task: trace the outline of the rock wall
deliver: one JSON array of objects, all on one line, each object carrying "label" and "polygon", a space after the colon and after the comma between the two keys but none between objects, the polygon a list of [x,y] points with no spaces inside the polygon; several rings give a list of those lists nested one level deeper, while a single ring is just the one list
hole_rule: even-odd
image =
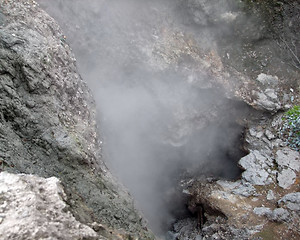
[{"label": "rock wall", "polygon": [[[245,239],[261,237],[267,239],[299,239],[299,153],[288,146],[280,134],[282,123],[282,112],[299,103],[299,58],[290,46],[299,47],[296,12],[299,7],[298,1],[237,1],[207,1],[203,0],[175,1],[178,5],[165,5],[161,8],[150,7],[143,11],[132,12],[140,21],[135,22],[123,18],[122,12],[130,11],[122,1],[117,1],[121,6],[121,14],[116,8],[113,19],[105,15],[106,1],[89,1],[82,4],[81,0],[67,1],[39,1],[64,25],[69,39],[79,56],[83,56],[80,63],[84,73],[92,82],[99,73],[94,59],[104,56],[108,58],[101,67],[100,75],[108,76],[103,83],[113,80],[116,76],[109,66],[114,63],[129,80],[139,81],[141,73],[156,73],[158,77],[170,72],[180,77],[180,81],[192,89],[222,89],[222,98],[208,107],[206,111],[199,111],[198,104],[187,109],[185,104],[175,103],[174,122],[165,142],[172,145],[183,145],[185,140],[191,133],[205,129],[212,120],[223,122],[224,98],[238,100],[260,111],[258,115],[251,110],[245,115],[226,109],[225,113],[236,116],[236,122],[244,128],[245,150],[250,153],[238,162],[244,171],[238,181],[192,178],[183,183],[183,194],[189,198],[189,210],[195,217],[177,221],[173,226],[173,232],[169,232],[171,239]],[[93,102],[87,89],[77,72],[75,60],[66,41],[66,37],[51,18],[38,8],[34,1],[18,1],[2,0],[0,12],[0,52],[1,102],[0,147],[1,167],[6,171],[32,173],[47,177],[56,176],[61,180],[67,194],[71,212],[76,218],[84,223],[98,222],[139,234],[143,240],[149,236],[126,191],[116,183],[101,160],[97,135]],[[109,31],[102,31],[102,25],[111,23],[117,30],[117,39],[112,39]],[[183,23],[167,14],[171,10],[182,15]],[[123,21],[129,24],[124,28],[117,23]],[[101,232],[102,227],[93,227]],[[137,73],[131,69],[138,69]]]},{"label": "rock wall", "polygon": [[84,223],[90,223],[96,221],[116,229],[123,229],[144,239],[151,238],[151,234],[147,231],[142,218],[134,208],[132,200],[124,188],[111,176],[102,160],[100,143],[96,125],[94,102],[90,92],[77,71],[76,60],[69,47],[62,32],[54,20],[38,7],[35,1],[27,0],[16,1],[4,0],[0,2],[0,127],[0,159],[1,169],[9,172],[33,174],[43,177],[56,177],[60,179],[67,195],[70,210],[76,219]]}]

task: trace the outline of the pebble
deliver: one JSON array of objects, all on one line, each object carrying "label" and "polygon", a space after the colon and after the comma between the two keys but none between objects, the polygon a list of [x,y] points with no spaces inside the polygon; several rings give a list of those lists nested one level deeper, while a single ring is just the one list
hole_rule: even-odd
[{"label": "pebble", "polygon": [[275,199],[275,195],[273,191],[271,190],[269,190],[267,196],[267,200],[270,200],[268,201],[273,200]]}]

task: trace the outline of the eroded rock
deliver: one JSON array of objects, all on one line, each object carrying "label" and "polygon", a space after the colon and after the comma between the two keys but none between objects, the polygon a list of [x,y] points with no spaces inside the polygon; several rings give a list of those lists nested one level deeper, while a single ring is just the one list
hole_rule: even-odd
[{"label": "eroded rock", "polygon": [[77,221],[67,208],[66,199],[66,195],[63,190],[62,186],[57,178],[53,177],[47,179],[30,175],[20,175],[10,174],[3,171],[0,175],[0,234],[2,239],[67,239],[95,239],[99,239],[98,235],[92,228]]},{"label": "eroded rock", "polygon": [[270,166],[272,166],[272,161],[268,158],[262,155],[259,151],[255,150],[255,151],[251,152],[246,156],[242,158],[239,162],[239,165],[245,169],[245,170],[242,175],[244,179],[252,184],[257,185],[266,185],[272,183],[273,181],[270,175],[270,173],[268,173],[266,169]]}]

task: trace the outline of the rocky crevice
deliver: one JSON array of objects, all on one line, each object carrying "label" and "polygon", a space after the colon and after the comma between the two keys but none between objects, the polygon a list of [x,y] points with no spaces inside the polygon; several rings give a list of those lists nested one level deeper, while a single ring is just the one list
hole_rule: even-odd
[{"label": "rocky crevice", "polygon": [[[173,151],[171,157],[180,164],[169,177],[174,178],[174,188],[164,189],[163,183],[159,181],[159,190],[176,220],[171,219],[172,230],[168,232],[168,239],[299,239],[299,151],[291,149],[280,134],[283,113],[293,105],[299,104],[299,75],[297,59],[288,48],[292,44],[298,45],[297,19],[293,13],[300,5],[296,2],[276,1],[274,9],[272,1],[216,1],[195,0],[175,2],[180,5],[165,5],[159,10],[153,7],[141,17],[129,7],[112,13],[115,18],[111,19],[101,12],[104,2],[98,5],[91,0],[92,10],[85,6],[75,20],[71,18],[83,1],[72,1],[67,9],[70,14],[59,16],[59,10],[48,8],[66,28],[68,38],[63,34],[53,19],[39,9],[34,1],[20,1],[2,0],[0,12],[0,98],[0,159],[0,166],[8,172],[37,174],[44,177],[57,176],[64,186],[70,211],[78,220],[93,227],[101,237],[129,239],[135,237],[143,239],[154,238],[147,229],[142,218],[135,209],[128,194],[109,173],[102,159],[96,124],[94,102],[87,87],[77,72],[76,61],[66,41],[69,37],[71,44],[79,56],[83,73],[92,84],[98,74],[106,76],[101,83],[105,85],[112,81],[122,84],[128,80],[131,86],[146,86],[156,93],[151,87],[160,81],[170,88],[188,90],[188,105],[176,98],[176,94],[164,95],[172,99],[168,113],[174,117],[163,135],[163,146]],[[111,24],[118,29],[117,38],[105,32],[105,24]],[[124,78],[120,78],[104,67],[110,66],[111,60]],[[93,67],[105,55],[105,60],[100,72],[94,71]],[[122,16],[127,11],[138,20],[138,25]],[[63,7],[68,1],[57,0],[53,6]],[[129,21],[125,28],[117,24],[120,19]],[[178,19],[164,14],[171,10],[176,12]],[[144,74],[151,84],[139,81]],[[207,144],[209,138],[221,144]],[[116,46],[120,47],[117,55],[113,55]],[[215,166],[205,169],[214,160]],[[104,16],[93,24],[98,15]],[[92,29],[91,34],[83,23]],[[49,1],[41,1],[45,7]],[[197,96],[205,96],[199,102]],[[198,139],[198,135],[207,137]],[[237,170],[233,175],[233,168]]]}]

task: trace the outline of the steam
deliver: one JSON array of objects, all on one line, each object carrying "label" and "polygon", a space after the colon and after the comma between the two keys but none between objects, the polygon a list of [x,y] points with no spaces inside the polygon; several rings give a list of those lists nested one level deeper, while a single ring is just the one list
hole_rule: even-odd
[{"label": "steam", "polygon": [[[149,221],[151,228],[158,233],[172,220],[174,209],[178,207],[173,193],[183,173],[192,176],[204,174],[230,178],[238,177],[239,171],[232,160],[242,153],[230,151],[231,146],[239,143],[242,127],[236,124],[232,116],[237,110],[245,108],[225,98],[222,89],[213,87],[214,78],[199,65],[199,56],[195,52],[186,50],[189,35],[196,45],[200,43],[203,49],[215,48],[216,43],[214,39],[222,30],[215,21],[213,27],[208,26],[211,14],[220,16],[219,21],[230,22],[237,18],[237,13],[230,11],[230,6],[222,0],[223,8],[216,8],[215,1],[173,1],[169,0],[161,1],[121,0],[108,1],[104,0],[54,0],[50,1],[40,0],[41,5],[55,18],[60,22],[75,53],[82,76],[88,83],[92,90],[97,103],[100,129],[103,140],[103,153],[110,168],[130,190],[138,206]],[[173,197],[173,204],[170,208],[170,201]],[[180,32],[187,32],[186,36]]]}]

